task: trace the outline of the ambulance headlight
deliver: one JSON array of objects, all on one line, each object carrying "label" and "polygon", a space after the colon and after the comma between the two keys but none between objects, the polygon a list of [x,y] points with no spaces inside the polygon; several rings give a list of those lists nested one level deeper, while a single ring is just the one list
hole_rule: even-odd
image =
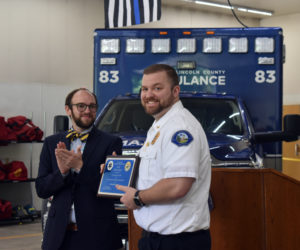
[{"label": "ambulance headlight", "polygon": [[273,53],[274,51],[274,39],[272,38],[262,37],[260,37],[255,39],[255,52],[258,53]]},{"label": "ambulance headlight", "polygon": [[177,53],[195,53],[196,51],[196,39],[192,38],[194,39],[178,39],[177,42]]},{"label": "ambulance headlight", "polygon": [[170,40],[169,38],[167,39],[152,39],[151,44],[152,50],[151,48],[152,53],[170,53],[171,46],[170,44]]},{"label": "ambulance headlight", "polygon": [[145,51],[145,40],[143,39],[127,39],[126,42],[126,53],[144,53]]},{"label": "ambulance headlight", "polygon": [[114,54],[119,53],[120,49],[120,40],[118,39],[101,39],[101,53],[106,53],[104,54],[110,53]]},{"label": "ambulance headlight", "polygon": [[229,53],[247,53],[248,51],[248,39],[246,38],[230,38],[229,41]]},{"label": "ambulance headlight", "polygon": [[221,53],[222,51],[222,42],[221,38],[204,38],[203,41],[203,53]]}]

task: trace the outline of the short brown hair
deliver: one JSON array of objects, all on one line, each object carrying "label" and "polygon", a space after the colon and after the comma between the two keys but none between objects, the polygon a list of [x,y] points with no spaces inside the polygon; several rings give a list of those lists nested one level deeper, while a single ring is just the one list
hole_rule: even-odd
[{"label": "short brown hair", "polygon": [[69,107],[71,110],[71,103],[72,99],[76,92],[77,93],[79,91],[83,90],[91,94],[91,96],[92,94],[95,100],[97,106],[98,104],[98,103],[96,95],[87,89],[85,88],[79,88],[77,89],[76,89],[70,92],[67,96],[65,100],[65,105]]},{"label": "short brown hair", "polygon": [[179,78],[177,74],[177,73],[174,68],[166,64],[153,64],[144,69],[143,75],[144,74],[149,74],[163,71],[167,74],[173,85],[173,87],[177,85],[179,85]]}]

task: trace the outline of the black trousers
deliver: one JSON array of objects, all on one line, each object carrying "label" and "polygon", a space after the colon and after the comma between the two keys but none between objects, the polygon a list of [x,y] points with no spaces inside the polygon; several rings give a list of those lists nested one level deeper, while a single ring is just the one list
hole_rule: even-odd
[{"label": "black trousers", "polygon": [[81,250],[83,249],[80,243],[80,240],[78,236],[78,232],[74,231],[66,231],[65,237],[62,246],[58,249],[61,250]]},{"label": "black trousers", "polygon": [[195,232],[185,232],[178,234],[167,235],[163,235],[156,233],[147,232],[143,231],[142,238],[140,239],[138,244],[139,250],[211,250],[211,239],[209,230],[200,230]]}]

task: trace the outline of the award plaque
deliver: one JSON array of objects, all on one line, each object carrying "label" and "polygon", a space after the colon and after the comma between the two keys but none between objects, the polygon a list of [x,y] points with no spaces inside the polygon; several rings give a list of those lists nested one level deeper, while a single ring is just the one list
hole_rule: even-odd
[{"label": "award plaque", "polygon": [[100,196],[104,196],[116,198],[120,198],[124,192],[116,189],[115,185],[131,186],[131,187],[135,185],[135,181],[138,170],[139,162],[139,156],[132,156],[128,155],[126,156],[107,156],[103,173],[101,179],[97,195]]}]

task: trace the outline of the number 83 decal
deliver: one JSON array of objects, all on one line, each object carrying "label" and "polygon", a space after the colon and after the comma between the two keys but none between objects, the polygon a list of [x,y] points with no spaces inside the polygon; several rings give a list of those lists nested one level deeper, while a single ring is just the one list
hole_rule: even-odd
[{"label": "number 83 decal", "polygon": [[116,83],[119,82],[119,71],[116,70],[115,72],[114,70],[108,71],[104,70],[99,72],[99,82],[104,83],[108,83],[108,82],[112,83]]},{"label": "number 83 decal", "polygon": [[255,72],[255,82],[260,83],[270,83],[270,84],[275,82],[276,80],[276,75],[275,77],[276,71],[274,70],[270,70],[262,71],[264,70],[259,70]]}]

